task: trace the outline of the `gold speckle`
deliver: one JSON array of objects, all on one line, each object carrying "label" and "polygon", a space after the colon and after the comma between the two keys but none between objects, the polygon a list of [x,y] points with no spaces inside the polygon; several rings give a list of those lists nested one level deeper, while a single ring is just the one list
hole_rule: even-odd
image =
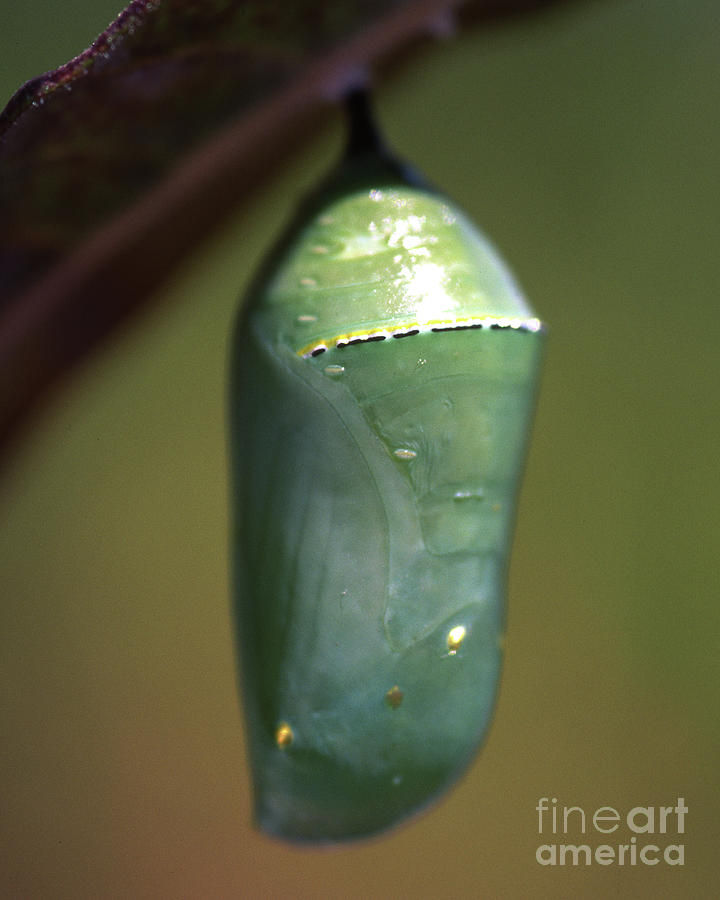
[{"label": "gold speckle", "polygon": [[502,508],[500,503],[496,503],[492,505],[492,511],[495,512],[499,512]]},{"label": "gold speckle", "polygon": [[317,255],[323,255],[329,253],[329,247],[322,245],[316,245],[310,248],[310,252]]},{"label": "gold speckle", "polygon": [[447,638],[447,644],[449,655],[455,655],[460,647],[466,636],[466,628],[462,625],[453,627],[448,633]]},{"label": "gold speckle", "polygon": [[289,724],[283,721],[278,726],[276,729],[275,736],[277,746],[282,750],[288,748],[292,743],[294,739],[294,734]]},{"label": "gold speckle", "polygon": [[398,709],[402,703],[404,695],[402,690],[395,684],[392,688],[387,691],[385,698],[386,703],[394,710]]},{"label": "gold speckle", "polygon": [[307,287],[314,287],[318,285],[316,279],[309,277],[303,277],[299,280],[301,285]]},{"label": "gold speckle", "polygon": [[417,452],[411,449],[405,448],[399,448],[394,451],[394,456],[399,459],[404,460],[411,460],[417,458]]}]

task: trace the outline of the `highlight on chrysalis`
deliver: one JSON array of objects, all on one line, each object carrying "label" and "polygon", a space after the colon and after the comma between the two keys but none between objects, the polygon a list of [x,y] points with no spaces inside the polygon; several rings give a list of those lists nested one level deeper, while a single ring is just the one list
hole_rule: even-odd
[{"label": "highlight on chrysalis", "polygon": [[289,840],[319,843],[363,837],[388,829],[433,801],[465,771],[486,736],[497,693],[505,615],[506,578],[514,514],[538,375],[542,328],[499,254],[453,202],[428,186],[385,152],[374,133],[362,95],[352,96],[350,148],[335,173],[306,202],[251,288],[234,336],[231,399],[232,412],[235,597],[241,675],[257,822],[265,831]]}]

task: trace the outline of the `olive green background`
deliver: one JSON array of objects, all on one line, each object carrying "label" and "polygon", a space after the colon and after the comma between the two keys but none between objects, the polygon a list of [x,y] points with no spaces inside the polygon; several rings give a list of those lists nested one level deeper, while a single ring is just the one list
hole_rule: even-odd
[{"label": "olive green background", "polygon": [[[718,636],[719,433],[718,352],[720,85],[717,46],[720,10],[714,0],[584,3],[565,12],[438,44],[377,93],[379,115],[392,142],[469,211],[500,247],[551,330],[512,563],[507,654],[497,714],[488,742],[469,775],[437,808],[390,836],[340,850],[310,851],[286,847],[252,831],[229,604],[226,404],[228,336],[238,296],[302,190],[332,163],[342,137],[335,115],[315,143],[173,277],[154,306],[80,369],[35,422],[0,481],[0,896],[11,898],[528,898],[708,898],[717,896],[720,744]],[[673,805],[681,795],[689,809],[686,835],[639,839],[686,845],[685,866],[540,867],[536,806],[542,795],[585,808]],[[33,3],[0,13],[1,82],[7,96],[22,79],[59,63],[89,42],[115,10],[73,0],[55,27],[61,5]],[[627,829],[614,836],[587,835],[591,845],[627,841]]]}]

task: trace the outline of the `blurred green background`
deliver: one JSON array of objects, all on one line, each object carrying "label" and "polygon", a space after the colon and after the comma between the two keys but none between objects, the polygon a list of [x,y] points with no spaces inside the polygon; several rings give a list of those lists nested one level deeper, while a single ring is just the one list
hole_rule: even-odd
[{"label": "blurred green background", "polygon": [[[10,898],[572,898],[709,898],[717,896],[720,732],[718,537],[720,533],[718,350],[720,95],[720,6],[713,0],[593,3],[437,44],[376,93],[379,115],[391,142],[468,210],[504,252],[551,331],[512,564],[507,654],[498,709],[489,740],[469,775],[436,809],[395,833],[367,844],[323,852],[288,848],[252,831],[229,606],[226,405],[228,338],[239,295],[300,194],[333,162],[343,137],[335,115],[313,145],[176,273],[151,309],[78,371],[37,420],[0,481],[0,896]],[[586,808],[674,805],[680,795],[689,809],[685,836],[658,835],[655,843],[685,843],[685,866],[541,867],[535,860],[538,798]],[[113,4],[75,0],[61,4],[35,1],[0,12],[0,87],[7,98],[23,79],[62,62],[85,46],[117,11]],[[626,828],[615,836],[587,835],[591,845],[627,841]]]}]

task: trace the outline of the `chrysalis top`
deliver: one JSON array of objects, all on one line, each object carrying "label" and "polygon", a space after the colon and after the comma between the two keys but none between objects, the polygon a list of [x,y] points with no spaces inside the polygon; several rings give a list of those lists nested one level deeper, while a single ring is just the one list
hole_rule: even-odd
[{"label": "chrysalis top", "polygon": [[513,277],[489,242],[449,203],[421,190],[390,185],[356,192],[338,199],[310,221],[298,237],[287,264],[268,285],[260,324],[268,339],[286,344],[303,356],[346,342],[460,327],[507,327],[535,330],[540,329]]}]

